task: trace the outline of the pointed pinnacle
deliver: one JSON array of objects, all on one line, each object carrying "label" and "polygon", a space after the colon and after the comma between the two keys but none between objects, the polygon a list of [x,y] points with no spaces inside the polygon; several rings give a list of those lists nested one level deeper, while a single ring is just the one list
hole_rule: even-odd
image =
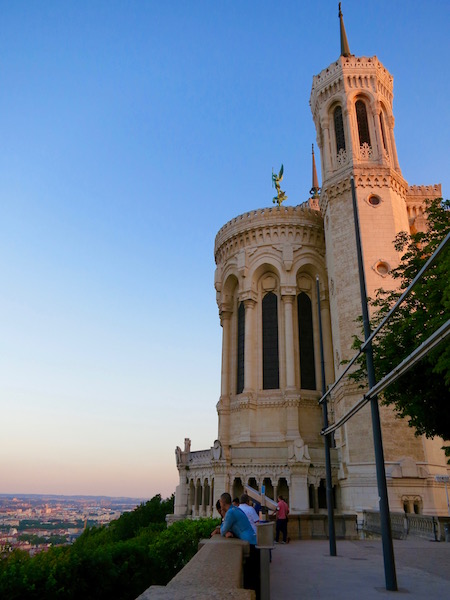
[{"label": "pointed pinnacle", "polygon": [[310,191],[311,196],[314,198],[318,198],[320,189],[318,182],[317,172],[316,168],[314,150],[314,144],[312,144],[312,187]]},{"label": "pointed pinnacle", "polygon": [[341,52],[341,56],[348,57],[353,55],[350,52],[349,46],[346,34],[343,18],[343,14],[341,8],[341,2],[339,2],[339,12],[338,16],[340,20],[340,32]]}]

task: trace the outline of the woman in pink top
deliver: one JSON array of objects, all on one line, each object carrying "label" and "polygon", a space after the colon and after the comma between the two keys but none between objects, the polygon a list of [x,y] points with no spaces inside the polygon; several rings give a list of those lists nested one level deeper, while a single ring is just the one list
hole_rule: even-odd
[{"label": "woman in pink top", "polygon": [[282,543],[286,543],[287,539],[287,523],[289,511],[289,507],[281,495],[278,496],[278,500],[276,512],[276,544],[279,540],[280,531],[284,537]]}]

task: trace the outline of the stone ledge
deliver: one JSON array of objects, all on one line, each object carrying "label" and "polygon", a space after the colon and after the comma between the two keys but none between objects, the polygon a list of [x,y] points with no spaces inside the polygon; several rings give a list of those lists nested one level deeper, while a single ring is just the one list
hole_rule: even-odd
[{"label": "stone ledge", "polygon": [[202,540],[199,545],[199,551],[185,567],[165,586],[152,586],[139,596],[137,600],[188,600],[192,599],[203,600],[211,599],[216,600],[228,599],[245,600],[255,600],[255,591],[242,589],[243,581],[243,559],[249,552],[249,543],[236,539],[226,539],[219,536],[214,536],[209,540]]}]

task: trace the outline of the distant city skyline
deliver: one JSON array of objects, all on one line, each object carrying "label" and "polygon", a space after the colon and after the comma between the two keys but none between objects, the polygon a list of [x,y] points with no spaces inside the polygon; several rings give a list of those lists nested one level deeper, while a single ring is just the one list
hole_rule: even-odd
[{"label": "distant city skyline", "polygon": [[[94,2],[27,2],[3,4],[0,43],[1,110],[0,183],[0,261],[3,287],[0,297],[0,408],[2,416],[2,450],[0,454],[0,493],[98,495],[138,498],[172,495],[178,480],[174,451],[189,435],[193,450],[211,447],[217,435],[216,405],[220,392],[221,331],[214,291],[214,237],[222,225],[241,213],[272,205],[271,172],[284,164],[283,186],[291,206],[306,201],[311,184],[311,143],[317,144],[309,104],[312,77],[339,57],[338,3],[333,0],[312,3],[259,1],[221,3]],[[358,56],[376,56],[394,77],[395,133],[401,171],[410,185],[442,183],[443,196],[449,198],[448,145],[450,130],[448,73],[450,4],[439,1],[346,0],[342,7],[351,52]],[[316,160],[320,176],[320,154],[316,145]]]}]

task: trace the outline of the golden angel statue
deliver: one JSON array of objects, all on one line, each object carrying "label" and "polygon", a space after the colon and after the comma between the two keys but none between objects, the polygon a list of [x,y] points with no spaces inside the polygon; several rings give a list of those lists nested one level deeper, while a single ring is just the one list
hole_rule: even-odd
[{"label": "golden angel statue", "polygon": [[277,203],[279,207],[283,201],[287,199],[285,192],[281,190],[280,185],[281,180],[282,182],[284,169],[283,164],[282,164],[278,175],[272,171],[272,185],[276,188],[277,194],[273,199],[273,204]]}]

